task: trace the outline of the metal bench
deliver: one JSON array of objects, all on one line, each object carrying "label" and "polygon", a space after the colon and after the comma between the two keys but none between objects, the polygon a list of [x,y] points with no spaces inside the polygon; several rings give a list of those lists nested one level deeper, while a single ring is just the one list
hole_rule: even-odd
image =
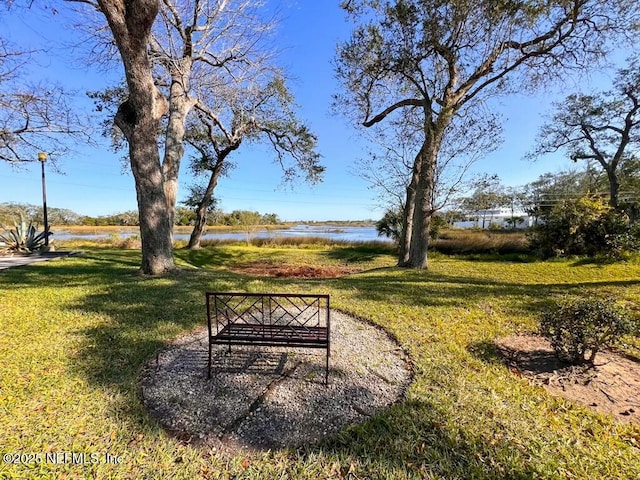
[{"label": "metal bench", "polygon": [[330,295],[259,293],[206,292],[206,303],[208,323],[209,350],[208,361],[208,378],[211,379],[212,361],[212,349],[214,344],[227,345],[230,353],[232,345],[278,346],[326,349],[325,385],[329,384],[328,379],[330,348]]}]

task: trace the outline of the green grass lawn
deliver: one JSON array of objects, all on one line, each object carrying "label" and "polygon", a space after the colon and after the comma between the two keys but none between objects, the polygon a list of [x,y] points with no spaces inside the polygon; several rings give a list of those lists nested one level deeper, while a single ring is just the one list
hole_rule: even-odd
[{"label": "green grass lawn", "polygon": [[[428,271],[396,270],[391,252],[375,247],[254,247],[229,245],[195,251],[175,251],[181,271],[165,278],[138,277],[139,252],[111,249],[89,249],[85,257],[64,259],[0,272],[0,453],[38,454],[29,465],[0,464],[0,478],[311,478],[367,478],[640,479],[640,428],[622,424],[577,405],[550,396],[509,371],[497,358],[492,342],[503,335],[534,329],[537,311],[555,296],[567,293],[608,294],[637,303],[640,296],[640,264],[632,262],[603,265],[572,261],[518,263],[491,258],[469,260],[434,254]],[[142,364],[175,336],[206,323],[203,291],[208,290],[307,292],[331,293],[333,307],[378,323],[396,337],[414,361],[415,379],[404,401],[362,425],[348,429],[332,440],[302,449],[266,453],[248,461],[242,455],[229,460],[169,436],[142,409],[136,380]],[[363,273],[335,279],[311,280],[254,277],[233,273],[228,268],[253,262],[273,262],[312,265],[355,265],[367,269]],[[86,453],[86,464],[50,462],[55,453]],[[119,456],[120,463],[104,463],[104,454]]]}]

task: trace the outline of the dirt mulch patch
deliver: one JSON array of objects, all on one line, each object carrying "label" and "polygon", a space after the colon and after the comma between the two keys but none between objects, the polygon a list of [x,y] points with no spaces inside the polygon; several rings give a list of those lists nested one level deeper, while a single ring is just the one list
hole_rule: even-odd
[{"label": "dirt mulch patch", "polygon": [[266,262],[254,262],[231,269],[233,272],[243,274],[255,276],[281,277],[288,278],[334,278],[355,273],[361,272],[362,268],[346,266],[319,266],[297,265],[277,264]]},{"label": "dirt mulch patch", "polygon": [[514,373],[522,376],[543,387],[552,395],[580,403],[598,412],[611,415],[621,421],[640,424],[640,360],[607,351],[597,354],[595,367],[571,366],[563,363],[558,360],[549,342],[543,337],[532,335],[518,335],[499,340],[496,344],[498,350]]}]

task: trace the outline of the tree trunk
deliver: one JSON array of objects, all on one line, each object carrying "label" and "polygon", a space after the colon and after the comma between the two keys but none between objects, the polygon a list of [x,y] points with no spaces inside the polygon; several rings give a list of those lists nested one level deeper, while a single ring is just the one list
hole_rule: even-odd
[{"label": "tree trunk", "polygon": [[408,266],[409,258],[409,254],[412,236],[413,220],[415,207],[416,193],[420,172],[420,168],[422,160],[423,146],[416,156],[414,162],[411,180],[406,190],[406,200],[404,206],[402,232],[399,242],[399,250],[398,267],[404,267]]},{"label": "tree trunk", "polygon": [[[173,230],[178,188],[178,177],[181,160],[184,154],[184,141],[187,116],[195,104],[195,100],[188,96],[186,82],[189,80],[178,74],[172,74],[172,83],[170,88],[169,115],[165,139],[165,149],[163,163],[164,188],[170,219],[171,230]],[[188,58],[182,61],[182,71],[190,71],[192,59]]]},{"label": "tree trunk", "polygon": [[127,139],[131,166],[136,186],[142,244],[141,273],[154,275],[163,273],[174,269],[171,239],[171,231],[157,141],[160,120],[167,112],[166,101],[155,87],[147,54],[147,49],[151,28],[159,8],[159,0],[139,0],[135,1],[113,0],[98,0],[100,8],[107,20],[122,58],[130,97],[119,107],[115,121]]},{"label": "tree trunk", "polygon": [[398,261],[397,266],[402,267],[406,266],[409,259],[409,252],[411,241],[413,216],[415,205],[415,193],[417,184],[412,180],[406,190],[406,199],[403,211],[402,231],[399,241]]},{"label": "tree trunk", "polygon": [[[171,230],[164,192],[162,172],[161,173],[157,144],[150,146],[146,140],[151,130],[137,128],[129,141],[129,149],[133,174],[135,179],[139,214],[142,245],[142,261],[141,270],[143,274],[158,275],[174,269],[174,265],[172,253]],[[153,162],[154,153],[156,158]]]},{"label": "tree trunk", "polygon": [[433,198],[435,186],[435,180],[437,161],[437,149],[432,148],[425,151],[420,169],[420,177],[416,191],[415,206],[413,218],[413,230],[412,234],[408,260],[406,266],[411,268],[424,269],[428,268],[427,253],[430,238],[429,233],[431,218],[434,212],[433,207]]},{"label": "tree trunk", "polygon": [[414,164],[413,175],[418,177],[415,193],[415,203],[413,214],[412,228],[408,259],[404,266],[417,269],[428,269],[428,249],[430,238],[429,232],[431,219],[435,211],[434,207],[436,187],[438,154],[446,128],[450,123],[456,109],[451,107],[451,99],[445,96],[445,103],[434,121],[432,116],[434,113],[429,105],[426,112],[428,118],[424,125],[425,139],[420,151],[419,157]]},{"label": "tree trunk", "polygon": [[615,167],[611,168],[605,168],[608,177],[610,190],[610,198],[609,203],[612,208],[619,210],[619,194],[620,184],[615,171]]},{"label": "tree trunk", "polygon": [[432,216],[435,212],[434,205],[435,188],[437,165],[437,156],[445,130],[452,117],[453,112],[441,113],[435,122],[428,122],[425,126],[425,139],[419,155],[419,160],[414,165],[414,173],[418,178],[415,194],[415,205],[413,213],[412,228],[408,259],[404,266],[417,269],[425,269],[429,266],[427,259],[430,236],[429,229]]},{"label": "tree trunk", "polygon": [[199,204],[196,213],[196,218],[193,231],[192,232],[187,247],[189,249],[199,249],[201,240],[206,224],[208,207],[212,199],[214,190],[217,184],[218,179],[222,169],[223,161],[218,161],[215,166],[204,194],[203,198]]}]

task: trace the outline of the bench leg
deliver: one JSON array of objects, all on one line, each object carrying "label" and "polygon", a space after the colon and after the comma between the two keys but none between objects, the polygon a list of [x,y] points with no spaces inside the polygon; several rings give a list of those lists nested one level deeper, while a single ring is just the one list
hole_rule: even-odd
[{"label": "bench leg", "polygon": [[329,361],[330,351],[328,347],[327,349],[326,358],[325,377],[325,387],[329,386],[328,385],[328,381],[329,365]]},{"label": "bench leg", "polygon": [[210,339],[209,340],[208,359],[208,367],[207,378],[210,379],[211,379],[211,373],[212,353],[212,345]]}]

